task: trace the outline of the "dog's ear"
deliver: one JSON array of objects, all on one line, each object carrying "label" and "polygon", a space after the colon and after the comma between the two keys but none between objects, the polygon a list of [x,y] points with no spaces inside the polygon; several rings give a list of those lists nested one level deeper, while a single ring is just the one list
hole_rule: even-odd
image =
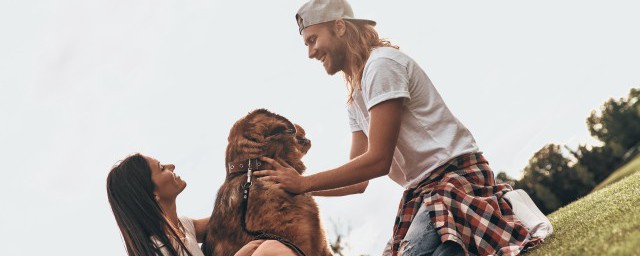
[{"label": "dog's ear", "polygon": [[264,133],[265,127],[262,125],[260,120],[264,118],[267,113],[263,113],[267,110],[261,110],[253,112],[239,120],[233,125],[228,138],[228,144],[226,152],[226,162],[234,161],[238,159],[255,158],[261,156],[265,142]]},{"label": "dog's ear", "polygon": [[294,126],[296,130],[296,136],[306,137],[306,133],[304,129],[298,124],[294,124]]}]

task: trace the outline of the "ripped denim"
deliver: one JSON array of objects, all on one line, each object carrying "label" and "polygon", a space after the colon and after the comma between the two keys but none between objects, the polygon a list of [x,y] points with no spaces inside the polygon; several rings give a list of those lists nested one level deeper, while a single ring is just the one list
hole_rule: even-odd
[{"label": "ripped denim", "polygon": [[[431,221],[425,205],[422,205],[418,211],[407,232],[405,237],[401,243],[399,251],[399,255],[410,256],[422,256],[459,255],[465,255],[463,250],[456,242],[448,242],[442,243],[439,236],[434,227],[434,225]],[[384,256],[391,255],[390,250],[391,240],[383,253]]]}]

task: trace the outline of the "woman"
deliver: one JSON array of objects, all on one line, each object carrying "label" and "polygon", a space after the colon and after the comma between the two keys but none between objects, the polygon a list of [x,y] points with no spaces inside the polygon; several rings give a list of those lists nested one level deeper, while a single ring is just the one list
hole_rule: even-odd
[{"label": "woman", "polygon": [[[198,245],[203,239],[209,218],[197,219],[178,217],[176,207],[176,197],[186,188],[186,182],[174,173],[175,166],[171,164],[163,165],[156,159],[139,154],[135,154],[128,157],[112,168],[107,178],[107,190],[109,202],[126,245],[128,255],[132,256],[145,255],[196,256],[203,255]],[[290,249],[275,241],[254,241],[247,244],[234,255],[295,255]]]},{"label": "woman", "polygon": [[355,18],[351,8],[345,0],[311,0],[303,5],[295,16],[304,42],[308,49],[308,57],[320,61],[329,75],[343,72],[348,88],[348,112],[352,136],[350,161],[338,167],[308,176],[301,176],[288,165],[266,158],[262,159],[276,168],[255,173],[263,179],[277,182],[290,193],[311,193],[315,195],[339,196],[364,192],[369,180],[386,175],[406,189],[401,201],[393,232],[391,253],[395,255],[461,255],[518,254],[528,243],[528,232],[514,217],[510,207],[501,196],[512,188],[504,184],[496,184],[492,172],[468,129],[453,115],[422,68],[412,59],[388,41],[381,39],[374,27],[375,21]]}]

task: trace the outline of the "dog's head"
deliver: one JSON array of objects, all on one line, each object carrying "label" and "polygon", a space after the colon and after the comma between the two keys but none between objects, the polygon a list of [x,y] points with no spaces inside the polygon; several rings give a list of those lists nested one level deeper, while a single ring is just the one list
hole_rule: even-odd
[{"label": "dog's head", "polygon": [[301,173],[306,169],[301,159],[307,152],[312,144],[305,136],[305,131],[299,125],[291,123],[288,119],[264,109],[259,109],[249,113],[249,114],[236,122],[231,129],[228,139],[228,145],[226,151],[226,163],[248,160],[265,156],[273,159],[278,158],[282,159]]}]

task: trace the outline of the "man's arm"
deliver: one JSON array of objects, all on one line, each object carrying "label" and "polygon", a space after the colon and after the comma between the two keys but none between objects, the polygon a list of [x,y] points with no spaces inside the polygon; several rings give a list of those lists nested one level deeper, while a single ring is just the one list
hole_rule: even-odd
[{"label": "man's arm", "polygon": [[274,170],[264,170],[253,173],[264,181],[275,181],[278,186],[291,193],[298,194],[315,191],[335,189],[365,182],[371,179],[387,175],[390,169],[400,129],[403,99],[397,98],[382,102],[374,106],[370,110],[371,123],[369,131],[369,138],[366,152],[343,165],[337,168],[307,176],[303,176],[290,166],[267,157],[261,157],[260,159],[274,166]]},{"label": "man's arm", "polygon": [[[368,181],[364,181],[364,182],[336,189],[325,190],[312,192],[312,196],[342,196],[354,194],[358,194],[363,193],[366,189],[368,185]],[[357,131],[352,133],[352,139],[350,155],[351,160],[363,154],[367,151],[368,147],[368,139],[363,131]]]}]

